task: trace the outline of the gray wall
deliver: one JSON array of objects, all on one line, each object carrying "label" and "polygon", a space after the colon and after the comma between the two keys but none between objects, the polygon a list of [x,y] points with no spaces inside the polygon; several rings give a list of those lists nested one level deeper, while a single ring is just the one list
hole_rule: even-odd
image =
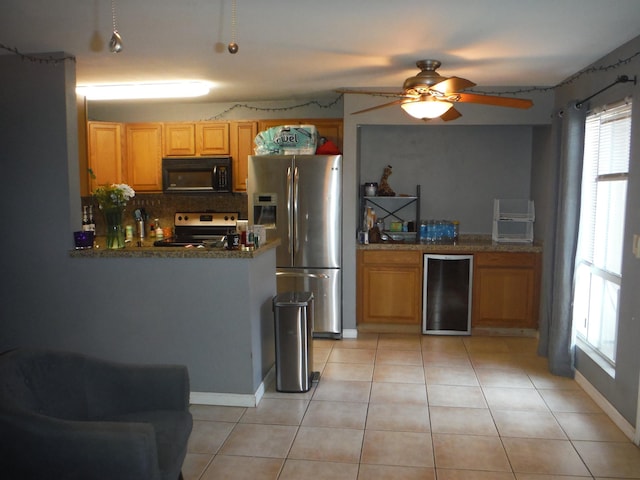
[{"label": "gray wall", "polygon": [[[583,352],[578,348],[576,354],[577,369],[631,424],[635,426],[638,394],[638,383],[640,368],[640,356],[638,352],[638,343],[640,339],[640,297],[637,292],[640,287],[640,261],[632,255],[632,239],[634,233],[640,233],[640,149],[640,85],[628,84],[617,85],[591,100],[591,105],[596,106],[621,100],[628,95],[634,95],[630,168],[626,214],[619,320],[616,374],[614,379],[606,373]],[[615,81],[618,75],[626,74],[632,77],[640,72],[640,59],[636,56],[630,62],[615,69],[604,69],[582,76],[556,91],[556,107],[560,108],[572,100],[581,100],[586,98]],[[546,197],[553,195],[553,183],[549,181],[549,174],[555,172],[556,164],[543,162],[533,164],[532,182],[536,198],[541,201]],[[640,36],[595,63],[595,67],[617,64],[622,59],[628,58],[640,51]],[[547,219],[538,215],[539,220],[543,225]]]},{"label": "gray wall", "polygon": [[0,237],[0,266],[4,282],[0,292],[0,352],[18,346],[42,346],[88,353],[119,361],[186,364],[189,368],[193,390],[202,392],[254,394],[274,361],[274,336],[270,301],[275,292],[275,249],[253,260],[114,258],[90,259],[69,257],[73,244],[72,232],[80,228],[81,214],[79,190],[77,123],[75,99],[75,64],[69,61],[57,66],[23,61],[15,55],[0,55],[0,70],[4,73],[0,97],[0,142],[2,146],[3,186],[0,193],[5,231]]},{"label": "gray wall", "polygon": [[529,198],[532,145],[532,126],[436,126],[428,128],[422,125],[402,126],[366,125],[360,127],[360,183],[371,181],[379,182],[385,166],[390,164],[394,170],[388,182],[396,193],[415,194],[416,183],[421,185],[421,218],[426,219],[439,219],[460,220],[461,233],[479,233],[490,234],[492,230],[493,198]]}]

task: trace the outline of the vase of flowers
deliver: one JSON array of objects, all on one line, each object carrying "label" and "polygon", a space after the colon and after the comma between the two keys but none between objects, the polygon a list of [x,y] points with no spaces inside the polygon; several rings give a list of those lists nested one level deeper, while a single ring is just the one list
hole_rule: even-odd
[{"label": "vase of flowers", "polygon": [[106,226],[106,246],[110,249],[117,249],[124,248],[125,244],[125,235],[122,222],[124,211],[128,201],[136,195],[134,191],[128,184],[112,184],[98,187],[92,194],[97,201],[100,209],[103,213]]}]

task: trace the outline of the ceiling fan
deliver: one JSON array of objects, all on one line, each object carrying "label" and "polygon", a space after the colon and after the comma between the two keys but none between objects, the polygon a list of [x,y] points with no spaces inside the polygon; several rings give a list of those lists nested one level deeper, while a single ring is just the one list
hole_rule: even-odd
[{"label": "ceiling fan", "polygon": [[390,106],[399,105],[410,115],[416,118],[427,120],[439,117],[446,122],[460,117],[461,113],[452,106],[455,102],[472,103],[524,109],[529,108],[533,105],[532,100],[480,94],[462,91],[477,85],[469,80],[455,76],[449,77],[442,76],[435,71],[441,66],[441,62],[437,60],[421,60],[415,63],[420,70],[417,75],[407,78],[404,83],[402,92],[391,92],[360,90],[338,90],[342,93],[364,94],[394,97],[401,97],[394,101],[357,111],[352,114],[358,114]]}]

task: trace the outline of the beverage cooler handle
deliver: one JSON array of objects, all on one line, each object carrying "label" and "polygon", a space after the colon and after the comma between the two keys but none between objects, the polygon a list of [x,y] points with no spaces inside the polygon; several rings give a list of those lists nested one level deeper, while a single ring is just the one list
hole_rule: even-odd
[{"label": "beverage cooler handle", "polygon": [[287,245],[288,253],[291,254],[291,231],[292,215],[291,208],[292,180],[292,176],[291,167],[287,167],[287,184],[286,182],[287,199],[286,203],[287,207]]},{"label": "beverage cooler handle", "polygon": [[298,230],[299,220],[297,217],[299,213],[298,210],[299,181],[299,176],[298,167],[294,167],[294,182],[293,186],[294,202],[293,206],[294,210],[294,216],[292,220],[294,223],[294,252],[298,252],[299,246],[299,234]]}]

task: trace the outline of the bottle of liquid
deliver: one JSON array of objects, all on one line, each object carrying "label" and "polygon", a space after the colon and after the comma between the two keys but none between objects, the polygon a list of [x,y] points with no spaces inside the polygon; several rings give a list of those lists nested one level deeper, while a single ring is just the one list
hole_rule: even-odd
[{"label": "bottle of liquid", "polygon": [[88,208],[87,206],[83,206],[82,225],[82,230],[85,231],[89,231],[90,229],[88,213]]},{"label": "bottle of liquid", "polygon": [[163,231],[160,225],[159,217],[154,220],[155,232],[155,237],[158,241],[159,240],[163,239]]},{"label": "bottle of liquid", "polygon": [[89,230],[95,232],[95,224],[93,212],[93,206],[89,204],[88,209],[88,216],[89,224],[88,222]]}]

